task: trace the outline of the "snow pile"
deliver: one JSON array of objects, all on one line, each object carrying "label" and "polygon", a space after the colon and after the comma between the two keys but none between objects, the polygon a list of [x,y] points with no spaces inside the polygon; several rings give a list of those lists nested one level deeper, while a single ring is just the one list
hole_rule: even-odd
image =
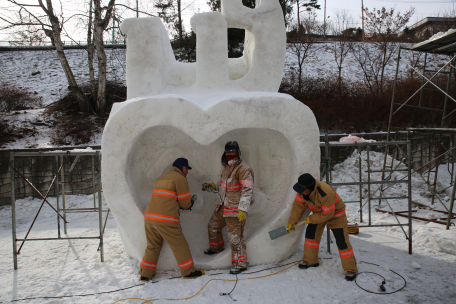
[{"label": "snow pile", "polygon": [[340,142],[350,143],[351,142],[375,142],[375,140],[366,140],[363,138],[357,136],[353,136],[349,134],[349,136],[340,138],[339,141]]},{"label": "snow pile", "polygon": [[428,42],[436,39],[444,35],[454,32],[456,32],[456,29],[449,29],[448,31],[444,32],[439,32],[430,37],[428,40],[427,40],[423,42]]}]

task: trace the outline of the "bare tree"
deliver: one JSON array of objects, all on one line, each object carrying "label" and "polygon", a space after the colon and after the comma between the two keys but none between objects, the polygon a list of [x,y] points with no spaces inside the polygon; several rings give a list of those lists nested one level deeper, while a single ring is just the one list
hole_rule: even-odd
[{"label": "bare tree", "polygon": [[360,66],[363,74],[363,79],[365,84],[371,92],[373,96],[377,97],[380,93],[381,82],[382,60],[382,53],[371,44],[369,43],[362,43],[358,42],[353,44],[350,50],[353,56]]},{"label": "bare tree", "polygon": [[351,34],[348,30],[353,22],[352,16],[345,10],[335,10],[334,13],[335,18],[333,20],[329,25],[333,35],[337,36],[336,40],[327,45],[326,50],[331,53],[337,66],[338,70],[338,82],[339,90],[341,89],[342,77],[342,71],[343,63],[350,50],[353,43],[352,40]]},{"label": "bare tree", "polygon": [[382,53],[380,65],[380,78],[379,89],[381,93],[383,89],[384,73],[386,67],[394,53],[396,53],[399,46],[397,41],[397,37],[401,30],[403,29],[415,12],[414,7],[402,14],[399,12],[395,13],[395,8],[386,9],[384,6],[379,11],[374,8],[371,12],[367,7],[364,10],[365,36],[367,40],[373,42],[380,51]]},{"label": "bare tree", "polygon": [[[290,37],[290,41],[287,45],[289,52],[293,54],[296,58],[298,66],[298,92],[302,92],[303,80],[303,76],[302,74],[304,65],[310,56],[314,55],[317,49],[317,40],[315,34],[321,30],[316,20],[316,14],[310,11],[309,11],[307,15],[303,20],[301,24],[302,30],[296,33],[294,36]],[[300,26],[298,23],[296,26]]]},{"label": "bare tree", "polygon": [[22,29],[28,26],[40,27],[46,35],[52,37],[53,44],[56,49],[58,57],[68,81],[68,87],[71,93],[77,101],[81,111],[87,112],[88,108],[87,99],[81,89],[78,85],[72,71],[64,52],[61,36],[64,24],[74,16],[64,16],[61,6],[59,12],[54,9],[52,0],[38,0],[33,4],[24,3],[18,0],[7,0],[12,6],[11,10],[6,9],[8,13],[1,13],[0,18],[7,24],[0,29],[4,30],[14,28]]},{"label": "bare tree", "polygon": [[115,0],[110,0],[107,6],[102,7],[101,0],[93,0],[94,15],[93,26],[93,40],[95,47],[97,51],[98,67],[98,75],[97,98],[96,107],[97,105],[97,111],[100,116],[104,116],[106,108],[106,81],[107,77],[106,72],[107,66],[105,50],[104,51],[103,36],[105,30],[108,26],[111,18]]},{"label": "bare tree", "polygon": [[300,16],[301,12],[300,13],[300,8],[306,8],[304,9],[308,12],[311,12],[313,8],[314,9],[320,9],[320,5],[317,4],[318,0],[292,0],[291,4],[292,3],[296,3],[297,13],[297,24],[298,24],[297,28],[297,32],[298,32],[302,29],[301,24]]}]

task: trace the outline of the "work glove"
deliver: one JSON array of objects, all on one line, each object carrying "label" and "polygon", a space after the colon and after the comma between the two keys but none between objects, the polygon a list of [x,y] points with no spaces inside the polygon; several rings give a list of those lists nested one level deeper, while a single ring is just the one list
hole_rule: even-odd
[{"label": "work glove", "polygon": [[311,223],[310,218],[308,217],[306,218],[305,219],[305,223],[303,224],[307,225]]},{"label": "work glove", "polygon": [[[192,211],[192,208],[194,204],[198,197],[196,196],[198,195],[193,195],[191,198],[191,206],[187,209],[186,210]],[[181,207],[180,209],[182,209]]]},{"label": "work glove", "polygon": [[242,221],[246,219],[247,213],[247,212],[242,210],[238,210],[237,215],[237,216],[240,222],[241,221]]},{"label": "work glove", "polygon": [[291,231],[295,231],[295,227],[291,224],[288,224],[286,230],[287,228],[287,233],[289,233]]},{"label": "work glove", "polygon": [[211,192],[213,191],[209,188],[212,188],[215,192],[216,188],[216,185],[213,183],[206,183],[204,184],[203,185],[203,190],[208,191],[206,192]]}]

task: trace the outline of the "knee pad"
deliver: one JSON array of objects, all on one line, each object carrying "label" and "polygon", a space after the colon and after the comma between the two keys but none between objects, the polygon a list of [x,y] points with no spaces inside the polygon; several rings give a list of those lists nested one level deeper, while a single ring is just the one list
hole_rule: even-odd
[{"label": "knee pad", "polygon": [[341,250],[347,249],[348,247],[345,240],[344,234],[344,230],[343,228],[339,228],[337,229],[331,229],[336,240],[337,247]]},{"label": "knee pad", "polygon": [[315,239],[316,230],[318,226],[317,224],[308,224],[306,229],[305,238],[308,239]]}]

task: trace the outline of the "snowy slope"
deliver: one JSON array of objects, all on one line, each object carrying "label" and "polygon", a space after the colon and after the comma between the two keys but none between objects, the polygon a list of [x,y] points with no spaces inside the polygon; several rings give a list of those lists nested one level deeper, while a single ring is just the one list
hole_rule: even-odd
[{"label": "snowy slope", "polygon": [[[2,69],[0,76],[0,83],[28,89],[32,92],[37,92],[37,96],[41,97],[44,105],[48,105],[56,101],[67,92],[68,84],[55,51],[18,51],[16,52],[0,52],[0,65]],[[303,71],[303,76],[321,78],[337,76],[337,66],[331,53],[327,51],[326,47],[330,46],[330,43],[317,45],[311,55],[304,64]],[[108,80],[112,80],[125,83],[126,72],[125,65],[125,49],[106,49],[108,65]],[[87,52],[83,50],[66,50],[65,52],[78,83],[89,82],[89,73],[87,59]],[[30,147],[45,148],[54,146],[50,143],[50,135],[52,131],[51,127],[41,126],[36,128],[40,135],[22,139],[4,146],[4,148],[21,148]],[[33,122],[39,122],[43,119],[42,115],[43,109],[28,111],[21,111],[17,114],[13,114],[5,118],[11,123],[19,124],[23,126],[34,127]],[[362,71],[350,52],[343,64],[342,74],[343,78],[351,81],[363,79]],[[284,75],[288,75],[289,71],[297,69],[297,59],[288,46],[284,71]],[[446,56],[429,56],[428,61],[429,66],[440,67],[445,62]],[[392,59],[386,67],[386,76],[392,78],[395,71],[395,63]],[[101,134],[97,134],[88,145],[99,145],[101,141]],[[412,60],[410,52],[403,52],[403,62],[411,62]],[[408,69],[402,64],[402,75],[408,74]],[[420,62],[424,61],[424,56],[420,56]]]},{"label": "snowy slope", "polygon": [[[257,273],[240,275],[239,279],[270,275],[263,278],[239,281],[231,297],[239,303],[452,303],[456,295],[456,226],[445,231],[445,226],[421,221],[413,221],[413,255],[408,255],[408,244],[400,227],[363,228],[359,235],[349,235],[361,272],[374,272],[386,278],[386,292],[394,292],[403,286],[403,279],[389,270],[393,270],[405,278],[407,284],[405,288],[391,295],[378,295],[365,292],[354,283],[345,281],[334,241],[331,245],[331,253],[326,252],[326,233],[322,239],[320,251],[320,267],[301,271],[296,265],[272,276],[286,266]],[[0,302],[7,303],[13,300],[31,297],[53,297],[106,292],[124,288],[139,284],[138,263],[126,255],[113,219],[109,217],[105,235],[105,262],[101,264],[97,250],[98,244],[96,240],[49,241],[26,242],[18,259],[19,269],[14,272],[13,267],[11,237],[11,220],[9,207],[3,207],[0,211],[0,259],[2,266],[0,273]],[[179,271],[160,273],[154,278],[154,282],[112,293],[79,297],[27,300],[18,303],[112,303],[128,298],[154,299],[161,298],[180,298],[189,297],[196,293],[211,279],[235,279],[226,269],[207,271],[206,276],[194,280],[170,279],[179,276]],[[218,294],[232,291],[235,282],[212,281],[195,297],[185,303],[232,303],[233,299]],[[94,236],[98,230],[97,214],[81,213],[69,215],[68,236]],[[17,201],[18,237],[24,236],[41,202],[37,199],[28,198]],[[56,237],[56,217],[51,208],[45,206],[31,234],[30,238],[45,237]],[[357,156],[356,152],[350,158],[333,169],[334,182],[357,180]],[[357,278],[357,283],[362,287],[373,292],[378,292],[382,278],[376,274],[364,273]],[[418,176],[413,176],[413,200],[425,204],[430,204],[429,196]],[[67,196],[67,201],[71,208],[93,206],[93,196]],[[394,216],[372,212],[372,224],[395,223]],[[340,187],[337,191],[344,200],[352,199],[357,195],[358,187]],[[349,204],[346,209],[350,221],[359,221],[357,204]],[[375,165],[373,169],[380,167],[383,154],[371,153],[371,159]],[[449,183],[449,177],[443,166],[439,178],[442,187]],[[284,263],[294,262],[302,257],[302,241],[300,250]],[[389,201],[395,211],[405,210],[402,202]],[[433,212],[428,209],[419,209],[420,216],[432,217]],[[250,268],[249,273],[277,265],[263,265]],[[405,195],[403,187],[391,189],[391,193]],[[152,303],[139,300],[126,300],[120,303]],[[442,211],[442,207],[437,204],[432,207]],[[153,303],[168,303],[162,299]],[[55,199],[50,199],[51,204],[55,205]],[[367,206],[362,210],[367,214]],[[368,264],[363,262],[373,263],[380,266]]]}]

